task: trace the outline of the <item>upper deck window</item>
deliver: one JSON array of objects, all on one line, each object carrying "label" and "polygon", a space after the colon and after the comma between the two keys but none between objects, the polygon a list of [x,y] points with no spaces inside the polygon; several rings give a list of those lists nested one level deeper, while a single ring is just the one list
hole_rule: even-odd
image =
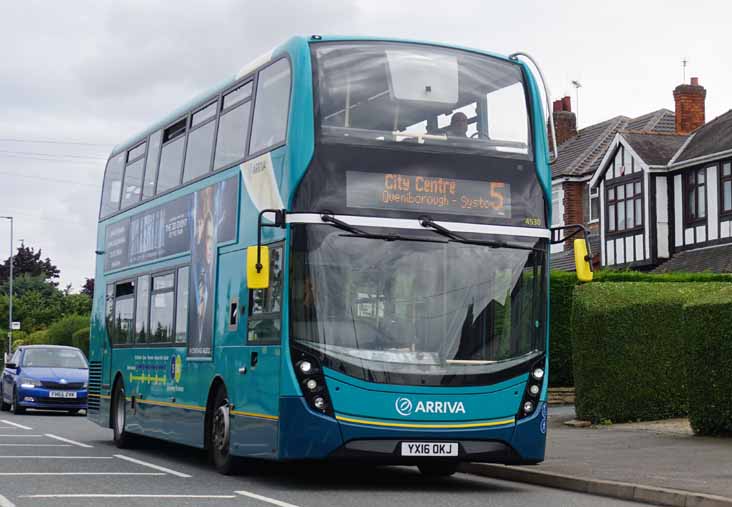
[{"label": "upper deck window", "polygon": [[426,148],[453,151],[485,151],[496,155],[530,157],[528,111],[521,68],[517,65],[494,58],[464,51],[402,43],[358,43],[322,43],[315,45],[313,51],[318,82],[318,96],[321,140],[333,142],[352,142],[384,145],[395,143]]},{"label": "upper deck window", "polygon": [[176,186],[180,183],[185,141],[185,135],[187,118],[184,118],[164,130],[163,137],[163,144],[159,168],[157,187],[156,191],[158,194]]},{"label": "upper deck window", "polygon": [[122,178],[125,162],[126,153],[122,152],[113,158],[109,160],[106,171],[103,185],[100,217],[105,218],[119,209],[122,184]]},{"label": "upper deck window", "polygon": [[281,59],[262,70],[259,74],[255,102],[255,106],[250,149],[250,153],[256,153],[275,146],[284,142],[286,137],[287,119],[289,108],[290,86],[290,69],[288,60]]}]

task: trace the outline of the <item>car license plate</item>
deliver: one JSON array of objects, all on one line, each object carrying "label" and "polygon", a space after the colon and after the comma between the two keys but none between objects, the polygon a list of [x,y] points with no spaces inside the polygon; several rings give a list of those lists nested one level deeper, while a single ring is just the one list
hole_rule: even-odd
[{"label": "car license plate", "polygon": [[52,398],[61,398],[76,399],[77,397],[77,393],[73,391],[50,391],[49,396]]},{"label": "car license plate", "polygon": [[458,456],[458,443],[414,442],[401,442],[401,456]]}]

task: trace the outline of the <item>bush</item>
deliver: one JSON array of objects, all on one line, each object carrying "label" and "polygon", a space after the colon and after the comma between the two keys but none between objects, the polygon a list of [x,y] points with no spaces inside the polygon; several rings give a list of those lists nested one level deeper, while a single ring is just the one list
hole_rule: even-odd
[{"label": "bush", "polygon": [[732,330],[730,326],[732,319],[732,288],[728,287],[686,305],[684,318],[688,340],[688,369],[689,419],[694,432],[702,435],[732,434],[732,406],[730,402],[732,390]]},{"label": "bush", "polygon": [[732,274],[704,272],[698,273],[648,273],[636,271],[622,271],[605,269],[595,272],[594,277],[594,282],[650,282],[655,283],[678,282],[732,282]]},{"label": "bush", "polygon": [[62,318],[50,325],[47,331],[48,343],[56,345],[66,345],[73,346],[73,334],[79,330],[89,326],[89,317],[80,315],[69,315]]},{"label": "bush", "polygon": [[607,420],[614,422],[660,419],[686,415],[688,410],[686,362],[686,343],[683,322],[683,304],[708,291],[718,290],[724,285],[717,283],[680,283],[619,282],[615,283],[592,283],[576,287],[572,322],[573,330],[573,362],[576,393],[576,409],[578,417],[596,422]]},{"label": "bush", "polygon": [[574,289],[578,282],[574,273],[556,271],[551,273],[550,290],[550,319],[549,356],[549,386],[554,387],[570,387],[574,385],[572,362],[572,327],[571,320]]},{"label": "bush", "polygon": [[72,336],[72,345],[82,350],[87,357],[89,356],[89,349],[90,327],[88,326],[74,332]]}]

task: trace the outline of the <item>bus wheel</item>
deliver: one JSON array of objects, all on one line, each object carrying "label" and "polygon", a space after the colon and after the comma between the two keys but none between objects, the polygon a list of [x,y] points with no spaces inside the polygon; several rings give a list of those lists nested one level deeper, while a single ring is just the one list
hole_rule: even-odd
[{"label": "bus wheel", "polygon": [[211,460],[218,471],[226,476],[233,472],[234,458],[230,454],[230,422],[229,405],[225,388],[222,387],[217,390],[214,398],[212,418],[211,419],[209,440],[210,444],[209,449],[209,453]]},{"label": "bus wheel", "polygon": [[457,463],[453,462],[443,462],[439,463],[425,463],[418,465],[420,472],[426,477],[436,478],[437,477],[448,477],[456,473],[457,469]]},{"label": "bus wheel", "polygon": [[115,445],[119,448],[129,448],[132,439],[130,434],[125,430],[126,426],[126,394],[121,382],[117,382],[112,399],[112,416],[113,438]]}]

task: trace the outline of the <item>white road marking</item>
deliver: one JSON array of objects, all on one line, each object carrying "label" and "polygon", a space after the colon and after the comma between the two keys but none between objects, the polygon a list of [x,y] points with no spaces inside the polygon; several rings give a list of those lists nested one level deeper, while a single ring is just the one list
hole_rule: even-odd
[{"label": "white road marking", "polygon": [[23,455],[12,456],[4,455],[0,455],[0,459],[65,459],[101,459],[110,460],[114,459],[113,457],[101,456],[57,456],[35,455],[37,456]]},{"label": "white road marking", "polygon": [[0,446],[7,447],[73,447],[69,444],[14,444],[0,443]]},{"label": "white road marking", "polygon": [[8,500],[5,496],[1,495],[0,496],[0,507],[15,507],[15,504]]},{"label": "white road marking", "polygon": [[236,495],[194,495],[172,494],[38,494],[34,495],[22,495],[18,498],[106,498],[149,498],[172,499],[235,499]]},{"label": "white road marking", "polygon": [[0,476],[164,476],[164,473],[150,472],[0,472]]},{"label": "white road marking", "polygon": [[246,491],[235,491],[236,494],[243,496],[249,497],[255,499],[275,505],[279,507],[299,507],[295,505],[285,502],[260,495]]},{"label": "white road marking", "polygon": [[21,429],[28,430],[32,430],[32,428],[24,425],[19,424],[6,420],[0,420],[0,422],[2,422]]},{"label": "white road marking", "polygon": [[186,474],[174,470],[150,463],[133,458],[123,455],[118,454],[114,457],[124,460],[144,466],[167,473],[173,475],[184,478],[189,478],[193,476]]},{"label": "white road marking", "polygon": [[45,436],[54,439],[74,445],[85,448],[92,448],[93,446],[65,438],[51,434],[45,434]]}]

